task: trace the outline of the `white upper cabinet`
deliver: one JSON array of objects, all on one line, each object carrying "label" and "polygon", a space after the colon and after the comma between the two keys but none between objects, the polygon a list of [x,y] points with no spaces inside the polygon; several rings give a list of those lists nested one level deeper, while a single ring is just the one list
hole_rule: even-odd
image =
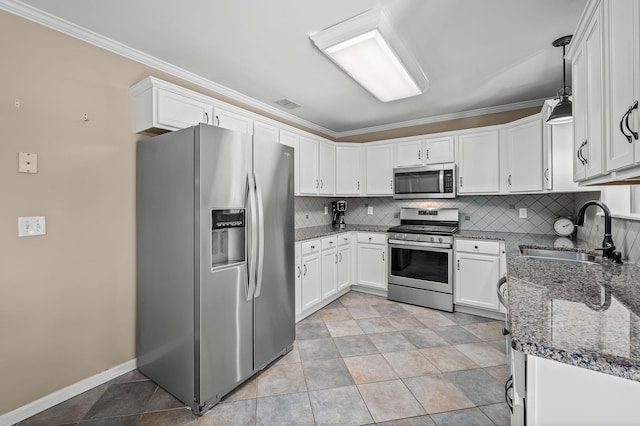
[{"label": "white upper cabinet", "polygon": [[395,159],[396,157],[395,166],[398,167],[405,167],[418,166],[423,164],[422,159],[422,139],[395,143]]},{"label": "white upper cabinet", "polygon": [[411,167],[432,164],[449,163],[455,161],[454,152],[454,139],[453,135],[440,136],[427,137],[424,139],[417,139],[408,141],[398,142],[395,145],[395,167]]},{"label": "white upper cabinet", "polygon": [[458,161],[458,193],[462,195],[464,194],[485,193],[500,193],[500,163],[499,158],[500,154],[498,130],[493,130],[483,132],[462,134],[458,138],[458,145],[457,149]]},{"label": "white upper cabinet", "polygon": [[340,144],[336,147],[336,195],[361,195],[363,186],[362,183],[362,156],[363,148],[359,146]]},{"label": "white upper cabinet", "polygon": [[423,147],[421,155],[424,164],[428,164],[451,163],[455,161],[454,150],[454,136],[442,136],[440,137],[426,138],[423,142]]},{"label": "white upper cabinet", "polygon": [[640,2],[636,0],[614,0],[606,3],[610,23],[607,46],[609,50],[609,78],[606,83],[610,98],[609,119],[610,126],[609,133],[609,143],[606,152],[606,159],[607,171],[612,171],[631,166],[640,160],[640,143],[637,136],[639,129],[640,112],[636,106],[640,97],[640,32]]},{"label": "white upper cabinet", "polygon": [[299,184],[299,193],[302,195],[333,195],[335,187],[334,183],[335,177],[335,149],[333,145],[329,143],[316,140],[301,136],[298,142],[299,172],[298,176]]},{"label": "white upper cabinet", "polygon": [[316,195],[320,187],[320,181],[318,176],[319,154],[319,141],[300,136],[299,141],[299,175],[297,176],[299,181],[299,193],[303,195]]},{"label": "white upper cabinet", "polygon": [[365,148],[366,152],[366,195],[393,195],[393,151],[394,145],[390,144],[382,145],[368,146]]},{"label": "white upper cabinet", "polygon": [[279,143],[279,129],[275,126],[258,121],[254,121],[253,129],[254,129],[253,133],[254,141],[261,143],[267,142],[274,143]]},{"label": "white upper cabinet", "polygon": [[213,124],[220,127],[248,134],[253,136],[253,120],[243,115],[220,108],[215,107],[213,112],[214,116]]},{"label": "white upper cabinet", "polygon": [[537,114],[514,122],[500,132],[500,143],[506,155],[506,172],[502,179],[506,192],[534,192],[543,190],[543,140],[541,116]]},{"label": "white upper cabinet", "polygon": [[328,195],[334,194],[335,188],[335,148],[333,144],[322,142],[319,143],[319,176],[320,185],[318,191],[319,194]]},{"label": "white upper cabinet", "polygon": [[574,123],[574,180],[590,185],[640,179],[640,141],[636,138],[640,125],[640,111],[635,106],[640,98],[640,0],[589,0],[569,46],[567,57],[572,63]]},{"label": "white upper cabinet", "polygon": [[553,108],[557,103],[557,100],[548,100],[543,107],[542,118],[544,165],[543,180],[544,190],[551,192],[570,192],[593,191],[600,189],[588,186],[580,186],[573,180],[573,161],[578,159],[574,153],[573,132],[573,123],[568,123],[552,125],[547,125],[546,121],[550,115]]},{"label": "white upper cabinet", "polygon": [[211,118],[212,109],[211,105],[202,102],[184,95],[158,88],[157,91],[157,120],[153,127],[157,127],[165,129],[176,130],[189,127],[201,123],[211,123]]},{"label": "white upper cabinet", "polygon": [[135,96],[136,102],[135,131],[139,133],[146,132],[154,134],[182,129],[201,123],[212,123],[213,108],[207,97],[152,77],[148,77],[131,87],[130,91]]}]

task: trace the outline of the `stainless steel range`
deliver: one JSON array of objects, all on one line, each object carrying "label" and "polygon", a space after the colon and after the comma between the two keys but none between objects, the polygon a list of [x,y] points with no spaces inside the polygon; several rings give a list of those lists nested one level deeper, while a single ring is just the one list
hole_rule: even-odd
[{"label": "stainless steel range", "polygon": [[388,299],[445,311],[453,312],[453,235],[458,231],[459,219],[459,210],[454,208],[428,209],[402,208],[400,212],[401,225],[388,229],[388,238],[390,257],[388,276]]}]

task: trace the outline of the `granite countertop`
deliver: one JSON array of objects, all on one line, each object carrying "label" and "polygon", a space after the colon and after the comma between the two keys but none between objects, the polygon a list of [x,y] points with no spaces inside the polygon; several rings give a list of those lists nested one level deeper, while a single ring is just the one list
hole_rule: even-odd
[{"label": "granite countertop", "polygon": [[[505,241],[507,250],[509,325],[513,348],[524,353],[633,380],[640,382],[640,268],[632,264],[619,265],[601,257],[597,252],[597,263],[582,263],[550,260],[525,257],[520,254],[519,246],[553,247],[557,237],[550,235],[520,234],[472,231],[461,231],[456,237],[463,238],[496,239]],[[578,251],[588,251],[592,249],[581,240],[574,245]]]},{"label": "granite countertop", "polygon": [[388,226],[366,225],[356,225],[348,224],[345,228],[341,229],[339,227],[330,225],[311,227],[295,229],[295,241],[298,242],[304,240],[319,238],[335,234],[347,232],[379,232],[386,233],[389,227]]}]

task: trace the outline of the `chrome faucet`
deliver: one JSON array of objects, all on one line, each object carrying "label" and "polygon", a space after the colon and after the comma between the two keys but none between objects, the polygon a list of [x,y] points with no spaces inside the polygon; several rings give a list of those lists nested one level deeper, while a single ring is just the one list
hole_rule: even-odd
[{"label": "chrome faucet", "polygon": [[611,214],[609,208],[602,202],[596,200],[592,200],[584,203],[580,209],[575,223],[576,226],[584,226],[584,218],[586,209],[592,205],[597,205],[603,210],[605,217],[604,239],[601,248],[596,248],[595,250],[603,250],[603,257],[606,257],[618,263],[622,263],[620,252],[615,251],[616,248],[613,242],[611,234]]}]

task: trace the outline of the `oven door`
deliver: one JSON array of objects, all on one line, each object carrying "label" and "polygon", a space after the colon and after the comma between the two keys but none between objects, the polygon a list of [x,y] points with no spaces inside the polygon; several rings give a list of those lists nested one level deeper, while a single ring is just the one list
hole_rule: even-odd
[{"label": "oven door", "polygon": [[453,271],[452,262],[452,248],[432,247],[416,243],[405,244],[397,240],[389,240],[390,258],[388,279],[389,283],[438,292],[452,294]]}]

